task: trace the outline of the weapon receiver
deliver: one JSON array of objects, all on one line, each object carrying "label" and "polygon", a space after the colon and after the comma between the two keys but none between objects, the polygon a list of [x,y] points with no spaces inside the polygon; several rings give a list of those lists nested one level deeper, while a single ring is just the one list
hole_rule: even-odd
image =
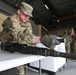
[{"label": "weapon receiver", "polygon": [[5,51],[9,51],[10,53],[19,52],[25,54],[31,54],[38,55],[49,56],[58,57],[62,57],[67,58],[76,59],[76,54],[68,53],[59,52],[51,49],[45,48],[34,47],[29,45],[23,44],[14,43],[10,43],[6,42],[8,43],[2,43],[1,45],[1,49],[3,49]]}]

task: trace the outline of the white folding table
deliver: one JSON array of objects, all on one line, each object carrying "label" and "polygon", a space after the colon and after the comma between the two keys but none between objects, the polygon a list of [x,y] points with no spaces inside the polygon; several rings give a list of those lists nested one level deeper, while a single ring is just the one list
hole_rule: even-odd
[{"label": "white folding table", "polygon": [[26,54],[22,54],[17,52],[13,53],[10,53],[6,51],[1,51],[0,54],[0,72],[3,71],[13,68],[19,66],[33,62],[39,60],[39,64],[40,64],[39,66],[40,67],[39,70],[39,75],[41,75],[41,64],[40,62],[42,62],[40,60],[46,58],[46,57],[38,55]]}]

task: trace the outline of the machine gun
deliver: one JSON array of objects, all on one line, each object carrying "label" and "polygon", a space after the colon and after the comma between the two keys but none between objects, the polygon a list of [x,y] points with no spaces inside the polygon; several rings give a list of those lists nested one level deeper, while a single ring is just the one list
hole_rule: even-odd
[{"label": "machine gun", "polygon": [[19,52],[25,54],[32,54],[36,55],[49,56],[58,57],[62,57],[67,58],[76,59],[76,54],[68,53],[59,52],[51,49],[45,48],[34,47],[29,45],[16,43],[10,43],[6,42],[8,43],[2,43],[1,45],[1,49],[3,49],[5,51],[9,51],[10,53]]}]

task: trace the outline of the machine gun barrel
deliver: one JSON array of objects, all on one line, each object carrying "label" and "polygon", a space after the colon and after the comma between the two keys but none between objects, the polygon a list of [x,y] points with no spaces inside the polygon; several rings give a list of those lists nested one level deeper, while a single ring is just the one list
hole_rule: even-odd
[{"label": "machine gun barrel", "polygon": [[72,53],[65,53],[59,52],[59,57],[69,58],[74,59],[76,59],[76,54]]},{"label": "machine gun barrel", "polygon": [[9,51],[11,53],[15,52],[19,52],[25,54],[29,54],[40,55],[47,56],[58,57],[62,57],[67,58],[76,59],[76,54],[68,53],[59,52],[51,49],[51,50],[47,48],[42,48],[30,46],[25,44],[11,43],[2,43],[1,45],[1,49],[3,49],[5,51]]}]

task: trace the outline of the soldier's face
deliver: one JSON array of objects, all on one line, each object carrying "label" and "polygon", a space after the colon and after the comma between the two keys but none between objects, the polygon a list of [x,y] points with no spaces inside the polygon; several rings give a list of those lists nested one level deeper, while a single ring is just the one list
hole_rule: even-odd
[{"label": "soldier's face", "polygon": [[20,11],[19,17],[22,22],[26,22],[29,18],[29,16],[24,14]]}]

